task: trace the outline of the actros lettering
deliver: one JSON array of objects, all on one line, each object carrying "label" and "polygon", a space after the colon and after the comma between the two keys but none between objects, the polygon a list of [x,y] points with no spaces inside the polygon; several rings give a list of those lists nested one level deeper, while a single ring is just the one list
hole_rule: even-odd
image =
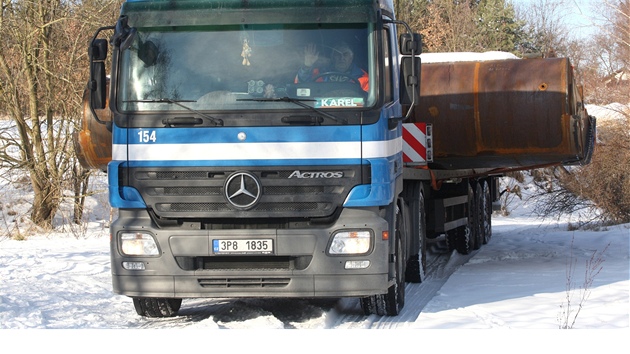
[{"label": "actros lettering", "polygon": [[342,171],[333,171],[311,172],[302,172],[298,170],[294,170],[288,178],[312,179],[315,178],[324,178],[328,179],[337,178],[342,178],[344,175]]}]

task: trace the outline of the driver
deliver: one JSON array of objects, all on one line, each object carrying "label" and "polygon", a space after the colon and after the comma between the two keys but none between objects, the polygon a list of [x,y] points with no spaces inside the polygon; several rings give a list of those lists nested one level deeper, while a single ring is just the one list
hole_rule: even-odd
[{"label": "driver", "polygon": [[295,83],[306,82],[311,81],[319,75],[330,73],[315,79],[319,82],[334,82],[353,81],[358,83],[364,91],[368,91],[369,87],[369,80],[368,73],[364,70],[358,67],[354,62],[354,53],[346,42],[342,42],[332,47],[332,57],[331,66],[316,67],[315,64],[319,58],[319,52],[314,44],[309,44],[304,51],[304,65],[299,69],[295,79]]}]

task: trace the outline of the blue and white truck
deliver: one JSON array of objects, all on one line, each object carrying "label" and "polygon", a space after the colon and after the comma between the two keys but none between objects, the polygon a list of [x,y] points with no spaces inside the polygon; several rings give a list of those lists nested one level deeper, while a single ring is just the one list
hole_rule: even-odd
[{"label": "blue and white truck", "polygon": [[[90,79],[85,96],[84,119],[74,138],[77,153],[84,167],[107,170],[110,205],[119,212],[111,227],[111,266],[114,292],[131,297],[138,315],[153,317],[176,316],[184,298],[301,297],[357,297],[366,314],[397,315],[404,306],[405,283],[424,281],[428,245],[438,242],[466,254],[490,241],[492,202],[498,199],[497,178],[507,171],[555,165],[588,163],[593,148],[595,121],[586,112],[567,58],[429,62],[420,64],[420,37],[395,17],[392,0],[126,0],[116,24],[98,29],[89,45]],[[350,58],[361,79],[334,61]]]}]

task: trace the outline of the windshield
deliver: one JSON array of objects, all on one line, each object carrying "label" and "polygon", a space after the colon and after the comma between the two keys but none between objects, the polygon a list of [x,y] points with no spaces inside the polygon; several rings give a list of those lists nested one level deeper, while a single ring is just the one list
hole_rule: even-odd
[{"label": "windshield", "polygon": [[338,25],[306,24],[302,25],[262,25],[218,26],[158,29],[139,29],[130,48],[123,51],[119,65],[117,106],[122,111],[177,111],[191,109],[198,111],[297,109],[313,108],[320,109],[354,109],[371,106],[375,101],[376,85],[370,85],[376,75],[372,31],[368,24]]}]

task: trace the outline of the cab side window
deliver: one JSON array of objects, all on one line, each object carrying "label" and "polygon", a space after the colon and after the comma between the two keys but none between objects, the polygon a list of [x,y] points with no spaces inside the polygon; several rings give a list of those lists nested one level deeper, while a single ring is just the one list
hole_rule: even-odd
[{"label": "cab side window", "polygon": [[383,60],[384,72],[383,70],[384,93],[384,98],[386,103],[392,101],[393,97],[392,93],[393,89],[392,75],[393,65],[392,61],[391,54],[390,28],[385,27],[382,32],[382,36],[383,40],[382,42]]}]

